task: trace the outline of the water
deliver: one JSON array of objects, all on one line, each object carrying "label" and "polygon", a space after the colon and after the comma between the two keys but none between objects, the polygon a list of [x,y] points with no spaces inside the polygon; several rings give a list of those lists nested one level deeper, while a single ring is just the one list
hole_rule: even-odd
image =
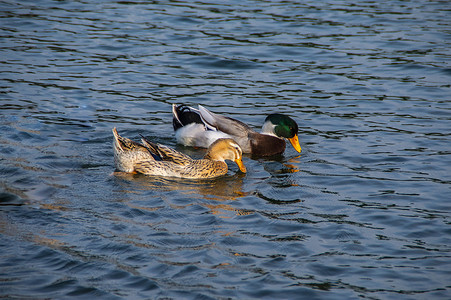
[{"label": "water", "polygon": [[[1,46],[0,155],[0,296],[8,298],[39,298],[168,299],[451,299],[450,138],[451,79],[450,4],[446,1],[307,1],[266,1],[164,2],[44,1],[4,1],[0,3]],[[176,146],[171,123],[171,103],[200,104],[260,128],[268,112],[287,113],[298,121],[303,152],[299,155],[290,146],[283,156],[267,159],[243,158],[249,172],[243,176],[232,163],[228,176],[210,181],[177,180],[114,174],[111,129],[116,126],[121,134],[137,140],[141,134],[198,158],[204,151]]]}]

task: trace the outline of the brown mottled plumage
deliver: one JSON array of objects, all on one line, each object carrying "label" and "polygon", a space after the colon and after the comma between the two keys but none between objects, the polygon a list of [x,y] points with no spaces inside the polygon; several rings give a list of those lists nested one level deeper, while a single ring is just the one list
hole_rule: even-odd
[{"label": "brown mottled plumage", "polygon": [[242,152],[240,147],[231,139],[220,139],[213,143],[208,149],[206,154],[203,159],[195,160],[169,147],[151,142],[142,137],[142,144],[140,144],[118,135],[116,128],[113,129],[114,139],[114,152],[116,168],[121,171],[126,172],[135,172],[148,175],[167,176],[186,178],[212,178],[227,174],[228,168],[224,160],[231,160],[236,162],[241,171],[245,173],[246,169],[242,162]]},{"label": "brown mottled plumage", "polygon": [[123,172],[133,172],[135,164],[142,161],[154,159],[152,155],[147,148],[142,145],[127,138],[124,138],[120,136],[115,128],[113,128],[114,141],[113,143],[115,164],[117,169]]}]

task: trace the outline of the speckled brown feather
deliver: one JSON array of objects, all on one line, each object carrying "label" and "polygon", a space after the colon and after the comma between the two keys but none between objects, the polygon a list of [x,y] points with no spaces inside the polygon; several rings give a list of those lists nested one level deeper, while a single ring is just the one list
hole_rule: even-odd
[{"label": "speckled brown feather", "polygon": [[224,160],[227,159],[235,161],[242,172],[246,172],[246,169],[242,163],[242,152],[239,146],[231,139],[224,139],[215,141],[207,151],[204,159],[194,160],[189,157],[166,146],[154,143],[142,138],[143,145],[122,137],[121,138],[114,127],[113,132],[115,138],[114,143],[114,147],[116,166],[120,171],[129,172],[138,172],[146,175],[167,176],[198,179],[218,177],[227,173],[228,169],[227,165]]},{"label": "speckled brown feather", "polygon": [[217,161],[213,161],[205,159],[200,160],[192,160],[190,164],[182,165],[176,164],[164,161],[142,161],[135,164],[135,171],[142,174],[151,175],[170,176],[195,179],[198,178],[212,178],[224,175],[227,173],[228,169],[226,162]]},{"label": "speckled brown feather", "polygon": [[163,161],[173,162],[175,164],[181,165],[185,165],[191,162],[192,161],[191,157],[190,157],[171,148],[163,145],[154,143],[149,141],[143,137],[142,137],[141,141],[145,147],[149,149],[149,151],[157,155]]},{"label": "speckled brown feather", "polygon": [[113,128],[114,141],[113,142],[115,165],[118,170],[124,172],[134,172],[134,165],[138,162],[153,159],[153,157],[147,148],[142,145],[131,140],[120,136],[115,128]]}]

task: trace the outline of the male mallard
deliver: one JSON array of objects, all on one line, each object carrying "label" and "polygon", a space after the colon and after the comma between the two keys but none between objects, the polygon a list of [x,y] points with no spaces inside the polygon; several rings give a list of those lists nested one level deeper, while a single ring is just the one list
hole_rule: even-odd
[{"label": "male mallard", "polygon": [[288,139],[296,151],[301,152],[301,148],[298,138],[298,125],[293,119],[285,115],[276,113],[268,115],[263,125],[261,133],[257,133],[246,124],[240,121],[213,113],[199,104],[199,110],[185,105],[177,105],[173,104],[172,108],[173,116],[173,126],[176,133],[176,138],[178,142],[186,146],[190,146],[206,148],[217,139],[222,138],[231,138],[239,144],[243,152],[259,156],[268,156],[282,153],[285,149],[286,145],[284,138]]},{"label": "male mallard", "polygon": [[244,174],[246,169],[242,162],[242,151],[237,143],[231,139],[220,139],[214,142],[208,149],[203,159],[195,160],[169,147],[151,142],[142,137],[142,144],[120,136],[115,128],[113,128],[114,140],[113,146],[114,150],[115,164],[117,169],[123,172],[132,172],[141,173],[147,175],[168,176],[197,179],[218,177],[227,173],[228,167],[224,160],[231,160],[235,162]]}]

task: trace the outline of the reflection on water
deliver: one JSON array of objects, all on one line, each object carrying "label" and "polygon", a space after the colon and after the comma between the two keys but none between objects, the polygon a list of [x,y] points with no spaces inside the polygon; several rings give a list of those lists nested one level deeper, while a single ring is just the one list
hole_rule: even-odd
[{"label": "reflection on water", "polygon": [[[117,178],[132,184],[139,188],[145,190],[170,191],[177,191],[188,196],[195,194],[197,194],[208,200],[216,200],[220,201],[227,200],[235,200],[239,197],[245,196],[243,189],[243,180],[245,174],[238,173],[232,176],[229,175],[215,180],[197,180],[159,177],[155,176],[148,176],[144,175],[119,172],[115,172],[113,175]],[[121,186],[121,181],[117,179],[116,183]],[[127,191],[129,188],[127,185]]]},{"label": "reflection on water", "polygon": [[[0,70],[0,296],[4,298],[127,298],[298,299],[415,298],[450,299],[450,257],[449,210],[450,171],[450,79],[449,4],[445,1],[312,2],[283,1],[209,3],[200,1],[155,2],[51,1],[5,1],[0,6],[2,40]],[[244,157],[249,172],[241,175],[233,165],[227,177],[204,181],[186,180],[114,173],[111,128],[116,127],[135,140],[140,134],[199,159],[205,150],[176,146],[171,123],[172,103],[200,104],[259,128],[267,114],[280,111],[296,119],[303,151],[300,155],[289,147],[283,155],[270,158]]]},{"label": "reflection on water", "polygon": [[[202,205],[209,208],[213,214],[221,214],[222,210],[232,211],[239,215],[243,215],[247,213],[228,204],[221,203],[212,205],[210,200],[221,202],[234,201],[247,195],[243,190],[243,180],[245,174],[238,173],[232,176],[228,176],[214,180],[194,180],[174,178],[167,178],[119,172],[115,172],[114,175],[117,179],[116,182],[119,186],[123,186],[123,191],[127,192],[130,188],[129,184],[132,183],[134,187],[142,191],[146,191],[167,192],[176,191],[180,194],[193,199],[193,202],[199,203],[203,199],[210,202]],[[173,208],[177,208],[177,205],[166,203]],[[148,209],[150,208],[139,207],[129,204],[136,208],[141,208]],[[125,180],[128,185],[123,185]]]},{"label": "reflection on water", "polygon": [[301,171],[299,165],[301,164],[300,155],[299,156],[288,159],[287,162],[287,163],[282,164],[287,168],[283,170],[283,173],[295,173]]}]

